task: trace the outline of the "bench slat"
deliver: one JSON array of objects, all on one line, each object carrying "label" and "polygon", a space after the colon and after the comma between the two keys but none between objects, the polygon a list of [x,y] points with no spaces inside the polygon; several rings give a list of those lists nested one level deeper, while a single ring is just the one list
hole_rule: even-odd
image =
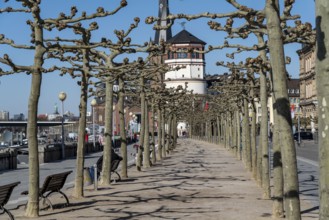
[{"label": "bench slat", "polygon": [[1,186],[0,187],[0,206],[4,206],[8,201],[14,188],[19,184],[21,183],[19,182],[15,182],[13,183]]}]

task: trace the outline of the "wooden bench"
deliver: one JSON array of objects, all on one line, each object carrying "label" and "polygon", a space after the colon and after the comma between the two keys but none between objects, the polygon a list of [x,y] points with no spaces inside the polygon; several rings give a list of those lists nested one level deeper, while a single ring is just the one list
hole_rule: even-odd
[{"label": "wooden bench", "polygon": [[14,217],[9,210],[4,207],[6,205],[9,200],[13,190],[20,182],[16,182],[1,186],[0,187],[0,211],[3,211],[0,214],[2,214],[7,213],[11,220],[14,220]]},{"label": "wooden bench", "polygon": [[[115,181],[120,181],[121,179],[121,177],[117,171],[116,171],[119,165],[123,158],[117,154],[112,150],[111,155],[112,153],[111,168],[111,175],[114,174],[116,174],[117,178],[116,176]],[[96,163],[97,167],[97,177],[99,177],[101,172],[102,172],[103,158],[103,154],[97,161]]]},{"label": "wooden bench", "polygon": [[[52,204],[48,198],[51,194],[55,193],[59,193],[60,194],[65,198],[67,206],[68,204],[69,206],[69,201],[67,196],[61,190],[63,187],[67,178],[67,176],[73,171],[66,171],[68,172],[59,173],[50,175],[46,177],[42,186],[39,190],[39,195],[40,199],[41,199],[49,205],[52,210],[53,210],[53,208]],[[24,195],[27,195],[29,191],[25,191],[20,194]]]}]

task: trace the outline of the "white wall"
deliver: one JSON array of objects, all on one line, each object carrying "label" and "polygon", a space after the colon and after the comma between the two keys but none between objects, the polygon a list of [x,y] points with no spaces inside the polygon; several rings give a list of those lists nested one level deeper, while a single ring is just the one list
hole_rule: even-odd
[{"label": "white wall", "polygon": [[187,135],[187,124],[184,122],[178,122],[177,127],[177,132],[179,137],[183,136],[183,132],[185,132]]},{"label": "white wall", "polygon": [[188,88],[186,88],[190,91],[193,90],[193,94],[206,94],[206,82],[202,80],[203,81],[195,80],[180,80],[175,81],[171,80],[173,81],[165,81],[165,82],[167,88],[173,87],[177,88],[176,87],[180,85],[184,87],[185,87],[185,82],[189,83],[187,84]]},{"label": "white wall", "polygon": [[205,64],[202,59],[176,59],[174,60],[166,60],[165,63],[175,68],[178,66],[185,66],[185,67],[178,70],[172,71],[168,71],[165,75],[165,79],[178,79],[185,78],[202,79],[204,78],[205,68]]}]

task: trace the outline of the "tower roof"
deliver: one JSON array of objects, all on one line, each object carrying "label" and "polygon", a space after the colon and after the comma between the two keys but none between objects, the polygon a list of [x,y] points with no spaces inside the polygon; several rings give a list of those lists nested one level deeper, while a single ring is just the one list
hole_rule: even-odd
[{"label": "tower roof", "polygon": [[[166,18],[169,14],[169,5],[168,0],[159,0],[159,6],[158,17],[162,19],[156,23],[158,24],[156,25],[167,26],[170,22],[170,20]],[[172,34],[171,27],[167,28],[169,29],[160,30],[156,30],[154,42],[157,44],[162,40],[166,41],[165,42],[172,37]]]},{"label": "tower roof", "polygon": [[185,30],[183,30],[177,34],[173,37],[171,39],[167,40],[167,43],[175,44],[190,43],[200,44],[204,45],[207,44],[203,41],[199,39],[193,35],[189,32]]}]

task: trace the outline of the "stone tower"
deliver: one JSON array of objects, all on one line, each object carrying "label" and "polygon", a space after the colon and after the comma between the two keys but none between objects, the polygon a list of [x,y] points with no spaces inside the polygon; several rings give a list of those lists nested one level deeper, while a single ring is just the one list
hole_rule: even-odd
[{"label": "stone tower", "polygon": [[171,44],[165,60],[165,63],[174,68],[178,66],[186,66],[178,70],[170,71],[165,74],[165,79],[166,87],[176,87],[180,85],[184,87],[186,82],[189,90],[193,90],[193,94],[206,94],[206,82],[204,78],[205,76],[205,63],[204,54],[195,52],[192,50],[204,51],[205,42],[199,39],[186,30],[183,30],[166,42]]}]

